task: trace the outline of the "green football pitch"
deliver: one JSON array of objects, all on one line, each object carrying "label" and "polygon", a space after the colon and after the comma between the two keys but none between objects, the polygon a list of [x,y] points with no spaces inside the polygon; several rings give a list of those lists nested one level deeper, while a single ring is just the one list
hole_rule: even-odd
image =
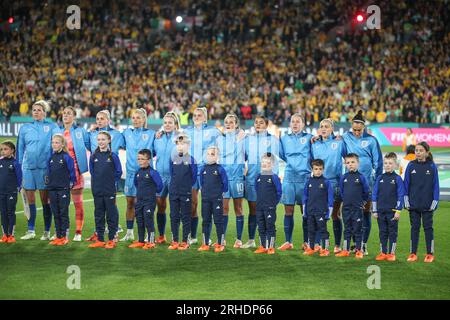
[{"label": "green football pitch", "polygon": [[[167,250],[167,245],[160,245],[152,250],[129,249],[126,244],[120,243],[114,250],[98,249],[89,249],[87,242],[76,243],[71,241],[66,247],[54,247],[43,241],[38,240],[43,230],[42,210],[39,210],[36,225],[37,239],[28,241],[19,240],[14,244],[0,244],[0,299],[259,299],[450,299],[450,231],[449,202],[441,202],[435,217],[435,263],[424,264],[425,246],[422,229],[419,247],[419,261],[415,263],[406,263],[409,247],[409,218],[407,212],[403,211],[400,222],[396,262],[376,262],[375,257],[378,252],[378,228],[374,219],[369,245],[369,255],[358,261],[353,257],[347,258],[303,256],[300,248],[302,236],[299,208],[295,209],[294,250],[273,255],[256,255],[249,249],[232,249],[235,237],[235,220],[231,210],[227,235],[228,246],[223,253],[197,252],[198,244],[183,252]],[[89,189],[84,193],[85,207],[84,237],[90,236],[94,227],[92,197]],[[26,219],[21,212],[23,203],[19,200],[17,207],[17,223],[16,234],[18,239],[26,230]],[[284,243],[283,220],[283,208],[279,204],[277,214],[277,245]],[[80,269],[80,289],[69,289],[67,285],[73,275],[67,272],[74,265]],[[380,289],[369,289],[367,284],[374,266],[379,267]],[[125,198],[119,194],[118,203],[121,224],[125,226]],[[74,229],[74,211],[71,205],[71,235]],[[331,221],[327,226],[333,243]],[[247,240],[247,229],[246,225],[243,240]],[[244,204],[246,221],[248,210]],[[165,231],[170,235],[169,223]]]}]

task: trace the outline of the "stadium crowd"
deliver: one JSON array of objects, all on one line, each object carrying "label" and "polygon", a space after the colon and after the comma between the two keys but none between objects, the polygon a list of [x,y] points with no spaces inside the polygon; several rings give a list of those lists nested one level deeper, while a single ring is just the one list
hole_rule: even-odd
[{"label": "stadium crowd", "polygon": [[[347,1],[308,1],[298,0],[276,1],[175,1],[169,6],[162,1],[133,0],[129,1],[81,1],[81,30],[68,30],[66,25],[68,1],[41,3],[23,0],[14,6],[17,27],[0,28],[0,106],[2,116],[8,119],[13,115],[30,115],[33,101],[44,99],[51,101],[50,118],[60,119],[64,105],[73,105],[80,117],[92,117],[103,109],[108,108],[115,123],[128,117],[139,107],[146,108],[149,118],[160,119],[168,110],[188,116],[196,107],[206,106],[211,119],[223,119],[225,114],[233,111],[242,119],[252,119],[256,114],[268,116],[275,125],[280,125],[296,112],[303,114],[308,125],[328,117],[337,122],[352,119],[358,109],[364,110],[368,122],[394,122],[449,123],[450,70],[449,65],[449,11],[444,1],[436,1],[432,7],[423,1],[381,1],[381,30],[365,30],[351,23],[353,16],[366,2],[355,1],[349,6]],[[201,17],[199,26],[177,26],[173,18],[177,15]],[[131,46],[118,45],[118,39],[129,39]],[[162,29],[158,19],[167,19]]]}]

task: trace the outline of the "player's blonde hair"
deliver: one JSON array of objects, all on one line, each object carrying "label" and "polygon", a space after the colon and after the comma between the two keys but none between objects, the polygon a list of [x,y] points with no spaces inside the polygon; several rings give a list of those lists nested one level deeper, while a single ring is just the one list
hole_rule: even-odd
[{"label": "player's blonde hair", "polygon": [[234,113],[230,113],[226,115],[224,119],[224,122],[229,118],[235,119],[234,120],[236,124],[236,128],[240,128],[240,123],[238,118]]},{"label": "player's blonde hair", "polygon": [[145,109],[143,108],[137,108],[139,109],[135,109],[132,114],[138,113],[139,114],[144,118],[144,128],[147,128],[147,113]]},{"label": "player's blonde hair", "polygon": [[168,118],[174,119],[172,120],[174,121],[176,128],[176,130],[179,130],[180,128],[180,124],[179,126],[180,122],[179,119],[176,113],[172,111],[167,112],[164,116],[163,119],[167,117]]}]

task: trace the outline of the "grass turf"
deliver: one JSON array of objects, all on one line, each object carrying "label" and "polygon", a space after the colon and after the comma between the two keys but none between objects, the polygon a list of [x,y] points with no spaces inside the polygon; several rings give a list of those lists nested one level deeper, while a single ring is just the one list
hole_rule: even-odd
[{"label": "grass turf", "polygon": [[[87,242],[77,243],[71,242],[67,247],[53,247],[40,240],[20,241],[15,244],[0,244],[0,299],[307,299],[450,299],[450,251],[449,242],[450,218],[447,214],[450,208],[450,202],[442,202],[435,216],[435,241],[436,261],[432,264],[423,263],[425,245],[422,231],[419,246],[419,263],[406,263],[409,247],[409,220],[407,212],[403,212],[399,227],[399,237],[397,251],[398,262],[378,262],[374,260],[378,250],[378,228],[374,219],[369,245],[369,256],[360,261],[353,258],[319,257],[304,257],[300,250],[302,235],[300,214],[297,206],[295,216],[294,242],[295,250],[287,252],[278,252],[274,255],[255,255],[251,250],[231,248],[236,235],[234,214],[230,214],[227,236],[229,246],[223,253],[197,252],[197,244],[184,252],[168,251],[166,244],[149,251],[128,248],[121,242],[115,250],[89,249]],[[89,236],[94,227],[91,191],[85,190],[85,218],[84,237]],[[369,290],[366,285],[368,277],[367,268],[372,265],[380,266],[381,273],[381,290]],[[70,275],[66,271],[70,265],[78,265],[81,271],[81,290],[68,290],[66,283]],[[278,205],[277,244],[284,242],[283,223],[283,207]],[[20,212],[17,216],[16,234],[18,239],[26,230],[26,219]],[[118,201],[121,225],[125,224],[125,200],[122,196]],[[41,234],[43,227],[42,211],[38,211],[37,228],[37,239]],[[248,209],[244,204],[245,221],[244,240],[246,240]],[[71,234],[74,229],[74,211],[71,205]],[[332,226],[330,221],[328,227],[333,245]],[[17,211],[23,210],[19,199]],[[399,151],[390,148],[382,151]],[[165,231],[169,232],[169,223]]]}]

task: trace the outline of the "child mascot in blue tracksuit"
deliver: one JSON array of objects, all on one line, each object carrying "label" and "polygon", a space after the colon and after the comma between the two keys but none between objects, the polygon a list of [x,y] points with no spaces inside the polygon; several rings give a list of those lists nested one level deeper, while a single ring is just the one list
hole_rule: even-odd
[{"label": "child mascot in blue tracksuit", "polygon": [[316,234],[319,233],[322,244],[322,249],[320,249],[320,256],[329,256],[329,235],[326,224],[329,219],[330,219],[333,208],[334,196],[334,190],[331,182],[323,176],[324,168],[324,161],[320,159],[316,159],[311,162],[313,176],[307,179],[304,187],[303,200],[303,217],[307,219],[308,231],[308,237],[309,241],[308,246],[304,252],[304,255],[313,255],[316,251],[313,249],[315,244]]},{"label": "child mascot in blue tracksuit", "polygon": [[203,222],[202,226],[203,232],[203,245],[197,250],[202,251],[208,251],[211,232],[212,218],[214,218],[218,240],[214,252],[221,252],[225,249],[224,242],[223,203],[223,194],[228,191],[228,179],[225,169],[217,163],[219,156],[219,149],[214,146],[210,146],[206,152],[206,164],[200,169],[200,180],[202,199],[202,218]]},{"label": "child mascot in blue tracksuit", "polygon": [[342,214],[344,222],[344,247],[342,251],[336,254],[337,257],[346,257],[350,256],[350,242],[353,237],[355,242],[356,252],[355,258],[362,259],[364,255],[361,250],[362,246],[362,235],[363,213],[364,207],[369,199],[369,188],[367,180],[364,175],[358,171],[359,165],[359,156],[353,153],[348,153],[345,158],[345,164],[348,172],[343,175],[340,180],[340,191],[343,204]]},{"label": "child mascot in blue tracksuit", "polygon": [[[111,143],[111,135],[106,131],[100,131],[97,136],[98,149],[90,156],[89,166],[91,177],[92,191],[94,199],[94,210],[96,230],[98,239],[88,247],[92,248],[103,247],[109,249],[115,248],[116,244],[116,235],[118,228],[119,214],[115,203],[116,199],[117,184],[121,177],[122,173],[121,163],[117,154],[111,151],[110,147]],[[104,240],[105,226],[105,215],[108,226],[109,240],[106,244]]]},{"label": "child mascot in blue tracksuit", "polygon": [[410,254],[407,260],[409,262],[413,262],[417,261],[417,253],[421,221],[422,221],[424,229],[427,253],[424,262],[430,263],[434,261],[434,245],[433,222],[433,216],[434,212],[437,208],[439,200],[439,181],[437,168],[433,160],[429,145],[425,142],[421,142],[416,145],[415,150],[416,160],[410,162],[405,171],[405,177],[404,181],[405,189],[405,208],[410,212],[411,232],[411,243]]},{"label": "child mascot in blue tracksuit", "polygon": [[[173,236],[173,240],[171,244],[168,248],[170,250],[186,250],[190,245],[187,243],[191,228],[192,196],[192,189],[197,180],[197,165],[194,158],[189,154],[190,140],[186,134],[182,133],[175,139],[176,148],[171,160],[170,165],[171,178],[169,186],[170,211],[171,225],[171,229]],[[179,230],[180,222],[182,222],[182,244],[179,243]]]},{"label": "child mascot in blue tracksuit", "polygon": [[[156,194],[160,192],[163,188],[163,182],[158,172],[151,167],[150,162],[152,158],[151,150],[143,149],[138,152],[137,160],[140,168],[136,173],[134,179],[134,183],[136,190],[136,196],[135,211],[138,228],[138,232],[139,240],[135,243],[131,244],[128,248],[141,248],[145,250],[151,249],[155,247],[155,237],[154,214],[156,206]],[[145,232],[147,228],[147,243],[144,242]]]},{"label": "child mascot in blue tracksuit", "polygon": [[257,200],[256,198],[256,216],[261,246],[254,252],[257,254],[264,253],[271,254],[275,254],[275,248],[276,230],[275,226],[276,220],[276,207],[280,200],[282,195],[282,186],[279,177],[273,173],[273,170],[276,166],[276,161],[275,156],[270,153],[265,153],[261,159],[261,173],[256,178],[255,183]]},{"label": "child mascot in blue tracksuit", "polygon": [[70,225],[69,220],[70,191],[76,182],[76,175],[74,162],[68,153],[66,145],[66,140],[62,134],[55,134],[52,138],[52,146],[53,152],[48,162],[46,179],[47,189],[49,191],[50,203],[51,208],[54,218],[56,233],[56,239],[50,242],[51,245],[60,246],[68,244],[69,229]]},{"label": "child mascot in blue tracksuit", "polygon": [[16,241],[14,237],[14,230],[16,222],[16,217],[15,213],[18,193],[21,187],[22,179],[22,171],[20,166],[14,155],[16,150],[14,144],[10,141],[4,141],[0,146],[1,153],[0,164],[0,204],[1,222],[3,235],[0,241],[0,243],[15,243]]},{"label": "child mascot in blue tracksuit", "polygon": [[[398,234],[398,221],[400,217],[400,213],[403,207],[404,191],[403,179],[394,171],[397,164],[397,157],[395,153],[387,153],[384,158],[384,168],[385,172],[377,178],[373,188],[372,197],[373,215],[378,221],[381,252],[376,258],[377,261],[396,261],[395,252]],[[389,254],[388,251],[388,240],[389,242]]]}]

